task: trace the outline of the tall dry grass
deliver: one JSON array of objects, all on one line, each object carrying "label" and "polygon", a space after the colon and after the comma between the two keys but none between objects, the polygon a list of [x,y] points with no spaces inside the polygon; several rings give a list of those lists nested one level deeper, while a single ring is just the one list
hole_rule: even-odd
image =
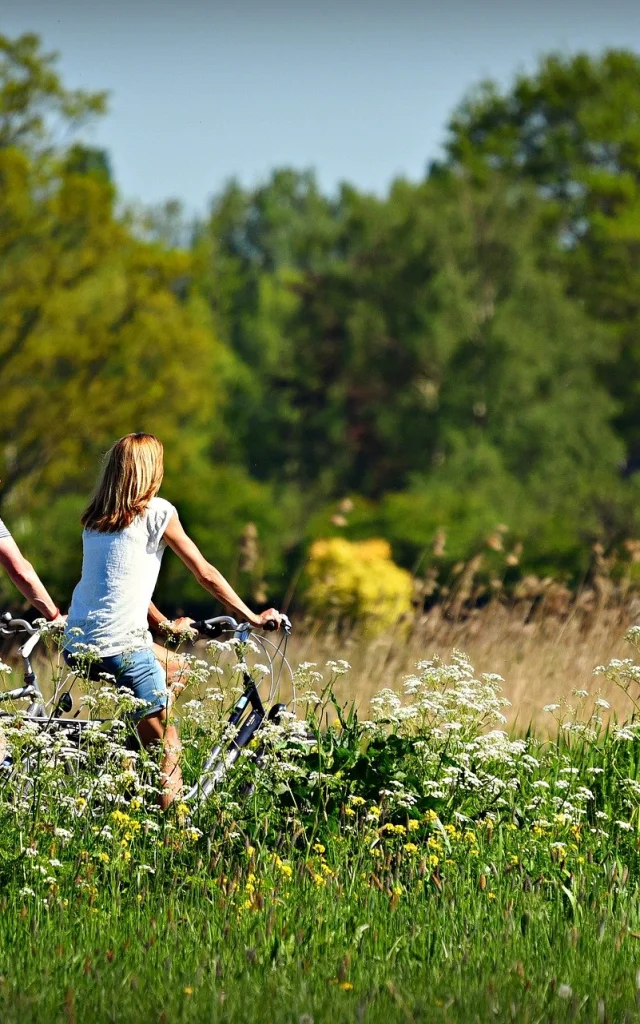
[{"label": "tall dry grass", "polygon": [[558,613],[543,603],[534,611],[530,602],[518,602],[508,605],[497,601],[458,617],[449,617],[439,604],[417,620],[410,630],[401,628],[373,639],[312,623],[295,631],[290,649],[294,664],[302,660],[320,663],[343,656],[353,668],[339,688],[344,699],[353,698],[364,712],[372,695],[384,686],[400,690],[404,676],[410,673],[416,662],[437,655],[446,660],[456,648],[467,653],[478,672],[496,672],[504,678],[504,691],[512,706],[507,713],[509,725],[524,730],[532,722],[539,729],[553,728],[554,723],[541,708],[562,698],[575,702],[571,691],[586,690],[595,697],[599,693],[611,703],[611,713],[625,719],[632,711],[631,701],[617,686],[593,674],[593,669],[615,657],[630,657],[634,652],[623,638],[627,629],[640,619],[640,601],[636,599],[603,607],[582,605],[579,601]]}]

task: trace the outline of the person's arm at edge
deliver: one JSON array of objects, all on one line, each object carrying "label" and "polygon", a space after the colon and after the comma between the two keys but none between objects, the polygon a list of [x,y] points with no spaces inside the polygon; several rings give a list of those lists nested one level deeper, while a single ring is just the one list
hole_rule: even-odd
[{"label": "person's arm at edge", "polygon": [[13,583],[24,597],[49,621],[53,621],[61,617],[61,613],[47,591],[30,562],[24,557],[15,541],[11,536],[0,539],[0,566],[4,568]]},{"label": "person's arm at edge", "polygon": [[205,559],[197,546],[186,534],[175,511],[164,532],[164,538],[169,547],[178,555],[202,587],[224,605],[231,608],[250,624],[259,627],[264,626],[267,621],[274,621],[280,625],[280,614],[274,609],[270,609],[260,614],[256,614],[246,605],[221,573]]}]

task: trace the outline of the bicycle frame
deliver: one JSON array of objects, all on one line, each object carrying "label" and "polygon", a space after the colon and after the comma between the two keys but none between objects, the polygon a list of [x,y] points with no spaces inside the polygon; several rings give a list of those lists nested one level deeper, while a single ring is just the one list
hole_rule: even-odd
[{"label": "bicycle frame", "polygon": [[23,661],[23,670],[24,686],[0,693],[0,702],[24,699],[28,697],[34,698],[32,702],[27,708],[26,715],[45,719],[44,697],[39,688],[36,675],[31,664],[31,656],[42,634],[25,620],[18,619],[14,620],[8,612],[2,619],[6,625],[0,632],[10,635],[18,629],[29,632],[29,639],[17,650]]},{"label": "bicycle frame", "polygon": [[188,803],[197,797],[201,800],[206,800],[222,779],[245,747],[249,744],[265,718],[265,710],[253,680],[247,673],[245,680],[248,684],[245,690],[236,703],[229,717],[227,728],[233,729],[237,727],[244,712],[250,707],[250,713],[231,741],[227,753],[223,756],[223,742],[217,743],[205,763],[200,779],[188,792],[183,799]]},{"label": "bicycle frame", "polygon": [[[255,736],[266,718],[276,722],[286,705],[274,703],[267,713],[255,681],[246,668],[243,672],[244,691],[236,701],[229,715],[224,737],[215,746],[209,755],[196,783],[183,798],[186,802],[201,802],[207,799]],[[9,701],[33,698],[24,716],[46,728],[64,731],[80,745],[83,729],[98,724],[105,725],[110,720],[96,719],[85,720],[61,718],[62,713],[71,709],[71,700],[68,707],[62,705],[63,693],[51,713],[47,712],[31,661],[31,655],[41,637],[41,632],[25,620],[15,619],[8,613],[0,618],[0,633],[12,635],[18,632],[30,633],[28,640],[19,649],[24,669],[24,686],[0,693],[0,704]],[[239,623],[230,616],[220,616],[195,623],[193,628],[202,636],[215,639],[225,633],[232,633],[236,640],[247,641],[253,629],[248,623]],[[286,663],[286,640],[292,628],[285,615],[283,621],[285,648],[281,653],[279,644],[275,651],[282,656],[281,666]],[[266,649],[264,640],[259,640],[272,666],[272,696],[274,687],[273,658]]]},{"label": "bicycle frame", "polygon": [[[267,714],[254,680],[246,670],[243,674],[245,688],[229,715],[226,732],[235,730],[225,749],[225,741],[221,740],[214,748],[207,759],[198,780],[184,796],[184,802],[204,802],[219,784],[261,727]],[[195,623],[194,627],[199,633],[214,639],[225,631],[233,632],[235,638],[242,641],[248,639],[252,629],[248,623],[238,624],[233,618],[224,616]],[[274,703],[269,713],[270,720],[275,721],[285,706]],[[284,617],[283,626],[286,637],[291,632],[291,623]]]}]

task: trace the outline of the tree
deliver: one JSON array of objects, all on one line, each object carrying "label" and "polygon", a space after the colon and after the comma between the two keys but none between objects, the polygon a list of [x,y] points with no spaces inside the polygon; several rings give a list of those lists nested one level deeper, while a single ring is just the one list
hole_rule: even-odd
[{"label": "tree", "polygon": [[56,70],[57,54],[42,53],[39,37],[29,32],[14,40],[0,34],[0,149],[17,147],[33,155],[51,151],[64,143],[89,120],[106,111],[107,92],[90,92],[66,89]]},{"label": "tree", "polygon": [[588,478],[600,467],[615,467],[622,454],[608,425],[614,409],[593,370],[606,356],[607,338],[563,292],[561,282],[542,265],[545,243],[540,201],[526,189],[508,189],[498,176],[481,189],[452,175],[420,186],[397,183],[388,201],[345,197],[344,242],[348,257],[319,276],[307,274],[297,286],[299,300],[288,327],[289,348],[278,364],[277,382],[281,390],[280,407],[295,429],[282,430],[281,468],[291,467],[306,488],[323,479],[328,495],[353,490],[373,497],[405,487],[414,473],[428,474],[461,447],[472,448],[477,438],[498,448],[508,471],[521,480],[553,475],[557,486],[575,487],[576,477]]},{"label": "tree", "polygon": [[287,331],[289,318],[297,300],[293,287],[303,272],[315,273],[332,261],[339,232],[337,205],[322,195],[312,173],[280,168],[264,185],[248,191],[232,180],[212,205],[208,222],[201,227],[193,251],[194,279],[211,309],[217,334],[225,341],[238,361],[230,390],[228,410],[229,429],[224,447],[218,447],[216,455],[244,462],[260,479],[267,479],[281,462],[278,445],[280,397],[277,381],[278,368],[288,349]]},{"label": "tree", "polygon": [[565,276],[568,289],[598,321],[611,327],[609,359],[603,369],[608,386],[619,405],[616,424],[627,446],[627,469],[634,470],[640,463],[640,422],[637,417],[640,371],[640,266],[637,257],[640,246],[640,57],[630,52],[611,49],[598,58],[580,54],[570,57],[550,56],[542,60],[537,74],[519,76],[512,89],[504,93],[488,83],[470,95],[451,119],[448,152],[451,165],[482,176],[497,168],[510,180],[530,179],[547,202],[564,250],[554,252],[557,267]]},{"label": "tree", "polygon": [[181,301],[174,288],[188,267],[187,256],[166,252],[133,239],[113,217],[113,190],[93,176],[62,171],[58,179],[50,179],[44,200],[35,187],[34,172],[24,154],[10,149],[0,152],[0,378],[4,404],[0,440],[5,452],[3,495],[6,501],[15,488],[31,488],[36,475],[40,485],[54,490],[87,483],[95,471],[95,459],[113,437],[128,430],[142,428],[158,432],[188,462],[192,448],[215,425],[216,407],[208,381],[216,371],[217,352],[204,309],[194,300]]},{"label": "tree", "polygon": [[[103,97],[67,92],[53,70],[54,58],[41,55],[37,38],[29,36],[12,43],[4,39],[0,115],[4,114],[4,145],[0,146],[0,391],[3,397],[0,419],[0,468],[2,509],[25,550],[37,560],[62,603],[79,571],[80,545],[79,517],[95,478],[101,454],[118,435],[139,428],[157,433],[165,441],[167,469],[165,492],[183,508],[189,525],[230,567],[245,515],[262,524],[268,521],[266,491],[246,479],[244,472],[213,472],[208,460],[215,441],[224,431],[222,411],[234,360],[212,330],[210,309],[191,284],[191,255],[166,248],[168,240],[143,239],[129,216],[115,216],[116,193],[107,155],[76,140],[66,147],[56,145],[52,113],[64,122],[71,137],[84,116],[101,110]],[[189,592],[184,579],[174,574],[169,606]],[[277,555],[267,541],[264,571]]]}]

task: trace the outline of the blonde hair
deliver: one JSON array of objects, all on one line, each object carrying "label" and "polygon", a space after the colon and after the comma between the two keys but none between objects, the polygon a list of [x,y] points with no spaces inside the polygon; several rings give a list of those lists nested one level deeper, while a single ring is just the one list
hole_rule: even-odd
[{"label": "blonde hair", "polygon": [[144,512],[151,499],[158,491],[162,481],[164,471],[163,460],[163,445],[153,434],[133,433],[120,438],[107,452],[102,470],[94,496],[81,518],[82,525],[87,529],[105,533],[119,532],[129,526],[135,518]]}]

